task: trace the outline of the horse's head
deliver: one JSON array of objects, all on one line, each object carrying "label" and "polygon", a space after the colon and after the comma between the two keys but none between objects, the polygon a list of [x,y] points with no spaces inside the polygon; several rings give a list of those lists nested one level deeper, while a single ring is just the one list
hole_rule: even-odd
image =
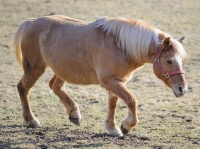
[{"label": "horse's head", "polygon": [[173,91],[176,97],[180,97],[184,95],[187,91],[188,90],[188,86],[185,78],[182,66],[183,64],[184,58],[186,55],[186,53],[181,44],[183,41],[184,37],[180,38],[181,39],[176,40],[170,37],[168,37],[164,39],[162,44],[158,47],[158,49],[154,64],[154,72],[157,77],[165,82]]}]

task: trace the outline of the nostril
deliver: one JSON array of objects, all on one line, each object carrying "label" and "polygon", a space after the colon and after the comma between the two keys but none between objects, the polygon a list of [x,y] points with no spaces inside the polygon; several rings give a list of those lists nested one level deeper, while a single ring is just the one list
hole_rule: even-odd
[{"label": "nostril", "polygon": [[183,91],[182,87],[179,86],[179,92],[182,93],[183,93]]}]

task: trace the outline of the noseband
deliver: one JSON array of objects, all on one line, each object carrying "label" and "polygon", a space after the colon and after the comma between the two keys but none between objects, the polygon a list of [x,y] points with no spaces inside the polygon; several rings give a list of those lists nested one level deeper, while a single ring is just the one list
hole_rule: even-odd
[{"label": "noseband", "polygon": [[179,74],[183,74],[185,73],[181,70],[169,72],[166,72],[163,68],[160,63],[160,58],[161,50],[162,46],[160,45],[158,49],[158,52],[156,58],[154,62],[154,65],[157,65],[160,70],[164,73],[164,77],[163,80],[165,84],[166,82],[166,81],[170,76]]}]

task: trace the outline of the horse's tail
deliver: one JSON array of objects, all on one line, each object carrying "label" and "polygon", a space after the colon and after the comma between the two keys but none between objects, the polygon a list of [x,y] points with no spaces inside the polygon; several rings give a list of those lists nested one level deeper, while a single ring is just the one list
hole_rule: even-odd
[{"label": "horse's tail", "polygon": [[23,34],[28,24],[34,20],[36,19],[33,18],[31,18],[27,20],[22,23],[18,29],[14,37],[14,40],[12,46],[14,46],[15,50],[16,57],[18,62],[20,65],[21,67],[22,65],[22,59],[21,44],[21,40],[23,36]]}]

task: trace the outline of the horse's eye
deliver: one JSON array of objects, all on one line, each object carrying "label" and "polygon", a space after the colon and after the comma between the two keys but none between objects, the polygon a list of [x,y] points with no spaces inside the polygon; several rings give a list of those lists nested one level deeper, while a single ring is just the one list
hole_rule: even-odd
[{"label": "horse's eye", "polygon": [[171,60],[167,60],[167,64],[172,64],[172,61]]}]

